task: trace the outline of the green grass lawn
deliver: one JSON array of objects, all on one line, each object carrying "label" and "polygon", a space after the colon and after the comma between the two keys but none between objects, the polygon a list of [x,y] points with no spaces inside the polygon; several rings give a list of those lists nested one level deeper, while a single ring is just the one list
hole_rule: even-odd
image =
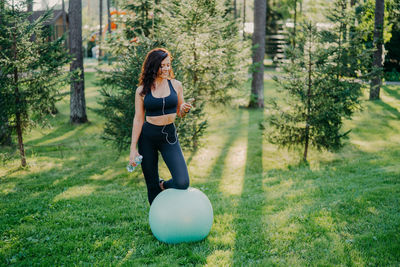
[{"label": "green grass lawn", "polygon": [[[201,242],[185,244],[169,245],[157,241],[151,232],[148,222],[148,205],[144,180],[139,170],[129,174],[125,168],[129,152],[120,155],[100,139],[104,120],[93,112],[97,106],[98,90],[93,83],[94,73],[86,73],[86,83],[89,124],[78,126],[69,125],[69,95],[57,104],[60,112],[51,122],[52,128],[36,129],[25,135],[29,169],[20,169],[17,154],[0,166],[0,265],[35,265],[52,266],[56,265],[171,266],[181,265],[236,266],[367,266],[400,266],[400,86],[384,86],[381,101],[364,101],[362,111],[358,112],[352,121],[347,121],[344,128],[353,130],[344,149],[338,153],[310,151],[310,166],[297,165],[302,154],[279,149],[265,140],[258,125],[265,115],[262,111],[226,107],[208,109],[209,126],[203,147],[195,154],[186,153],[192,186],[201,189],[209,198],[214,208],[214,224],[208,237]],[[266,98],[275,94],[274,82],[265,80]],[[169,177],[169,172],[161,162],[161,177]]]}]

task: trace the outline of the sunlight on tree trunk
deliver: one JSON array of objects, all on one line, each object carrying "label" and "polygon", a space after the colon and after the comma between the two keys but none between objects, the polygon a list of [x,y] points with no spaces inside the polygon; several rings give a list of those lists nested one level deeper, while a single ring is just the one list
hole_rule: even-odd
[{"label": "sunlight on tree trunk", "polygon": [[81,8],[82,8],[80,0],[70,0],[69,4],[70,16],[70,53],[74,58],[70,66],[70,71],[73,72],[79,69],[79,77],[73,76],[71,83],[70,111],[70,123],[83,123],[87,122],[86,108],[84,86],[84,74],[83,61],[82,38],[82,23]]},{"label": "sunlight on tree trunk", "polygon": [[253,59],[252,74],[251,94],[250,98],[249,107],[264,107],[264,66],[265,42],[266,13],[266,0],[255,0],[254,9],[254,27],[253,38],[252,42],[253,48],[252,61]]},{"label": "sunlight on tree trunk", "polygon": [[376,0],[375,9],[375,15],[374,38],[374,46],[376,49],[373,56],[373,62],[372,67],[378,70],[376,74],[371,80],[370,95],[369,100],[376,100],[380,98],[380,89],[382,81],[382,76],[383,56],[383,36],[384,14],[384,0]]},{"label": "sunlight on tree trunk", "polygon": [[103,8],[103,0],[99,0],[99,46],[98,53],[99,53],[98,57],[98,61],[101,61],[102,49],[101,51],[102,37],[102,26]]}]

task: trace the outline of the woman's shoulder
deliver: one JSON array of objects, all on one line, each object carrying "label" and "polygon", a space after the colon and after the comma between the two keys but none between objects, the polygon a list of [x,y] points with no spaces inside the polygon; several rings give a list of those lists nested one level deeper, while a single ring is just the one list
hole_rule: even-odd
[{"label": "woman's shoulder", "polygon": [[137,94],[141,94],[143,90],[143,85],[139,85],[136,90],[136,92]]},{"label": "woman's shoulder", "polygon": [[140,99],[144,100],[145,95],[143,93],[143,85],[139,85],[136,90],[135,95],[136,98],[140,98]]},{"label": "woman's shoulder", "polygon": [[175,79],[172,79],[170,80],[174,88],[179,89],[183,88],[182,87],[182,83],[179,81]]}]

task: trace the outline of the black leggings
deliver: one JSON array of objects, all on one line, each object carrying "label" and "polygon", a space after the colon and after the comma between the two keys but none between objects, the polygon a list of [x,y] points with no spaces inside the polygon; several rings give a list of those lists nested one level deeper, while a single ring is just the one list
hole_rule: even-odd
[{"label": "black leggings", "polygon": [[189,177],[187,168],[179,142],[177,138],[175,126],[173,123],[165,126],[158,126],[145,122],[143,125],[140,137],[138,143],[138,149],[143,158],[141,165],[147,187],[149,204],[151,204],[155,198],[161,191],[159,184],[158,161],[158,152],[159,150],[173,178],[164,182],[164,188],[188,189],[189,183]]}]

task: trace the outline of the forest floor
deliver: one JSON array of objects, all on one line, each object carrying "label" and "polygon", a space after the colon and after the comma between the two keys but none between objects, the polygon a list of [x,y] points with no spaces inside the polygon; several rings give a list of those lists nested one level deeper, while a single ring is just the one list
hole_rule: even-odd
[{"label": "forest floor", "polygon": [[[201,242],[170,245],[159,242],[152,234],[148,222],[148,205],[144,180],[140,170],[128,174],[125,168],[128,158],[128,150],[120,155],[100,139],[105,121],[93,111],[98,108],[99,88],[95,86],[95,72],[90,72],[85,77],[88,116],[90,123],[78,126],[69,124],[69,96],[67,88],[65,96],[57,105],[60,113],[50,119],[51,127],[35,129],[25,135],[28,168],[20,168],[18,154],[14,153],[0,164],[0,265],[30,265],[52,266],[56,265],[169,266],[272,266],[400,266],[400,85],[383,86],[382,100],[371,102],[364,97],[363,109],[355,114],[353,120],[345,122],[345,129],[353,129],[344,148],[338,153],[309,151],[309,166],[299,164],[301,152],[282,150],[267,142],[258,124],[267,116],[267,112],[236,107],[214,107],[207,110],[209,125],[202,147],[195,153],[184,153],[188,163],[192,187],[202,190],[211,201],[214,211],[214,222],[209,236]],[[265,79],[265,99],[276,94],[275,82]],[[169,173],[164,164],[160,163],[161,177],[168,178]],[[247,101],[242,99],[235,104],[243,104]],[[6,149],[1,147],[0,152],[5,155]]]}]

